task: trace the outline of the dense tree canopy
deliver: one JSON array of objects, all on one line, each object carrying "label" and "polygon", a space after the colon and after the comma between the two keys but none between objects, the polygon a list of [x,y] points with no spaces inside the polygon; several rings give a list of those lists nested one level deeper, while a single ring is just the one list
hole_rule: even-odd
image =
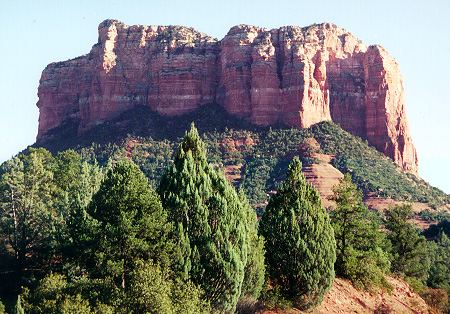
[{"label": "dense tree canopy", "polygon": [[[429,243],[429,247],[432,248],[428,250],[432,256],[432,261],[431,266],[428,273],[427,285],[432,288],[436,289],[438,290],[430,290],[433,292],[439,291],[439,289],[446,291],[447,295],[447,300],[439,300],[444,306],[450,304],[450,240],[444,232],[441,232],[439,236],[437,237],[436,242],[433,241]],[[441,299],[445,298],[445,296],[442,296]]]},{"label": "dense tree canopy", "polygon": [[257,216],[255,211],[249,205],[244,193],[240,191],[239,195],[242,204],[247,214],[247,220],[249,232],[249,238],[250,242],[247,261],[244,271],[244,280],[242,290],[242,295],[250,296],[256,299],[259,297],[264,283],[266,271],[264,254],[265,256],[264,241],[262,236],[258,234],[256,227],[257,223]]},{"label": "dense tree canopy", "polygon": [[437,240],[433,258],[433,262],[430,268],[427,283],[430,287],[437,288],[441,288],[446,290],[450,294],[450,240],[445,233],[442,232]]},{"label": "dense tree canopy", "polygon": [[334,268],[336,244],[329,217],[322,205],[319,194],[315,188],[307,183],[301,172],[301,162],[295,157],[289,168],[284,184],[270,200],[260,222],[260,233],[265,237],[266,245],[266,259],[268,267],[269,276],[273,283],[280,286],[300,307],[307,308],[320,304],[325,294],[332,286],[335,274]]},{"label": "dense tree canopy", "polygon": [[183,314],[210,314],[211,310],[208,302],[203,299],[203,291],[197,286],[190,281],[186,281],[179,278],[174,279],[168,271],[157,264],[150,262],[137,261],[134,269],[131,275],[131,285],[126,297],[123,313],[160,313]]}]

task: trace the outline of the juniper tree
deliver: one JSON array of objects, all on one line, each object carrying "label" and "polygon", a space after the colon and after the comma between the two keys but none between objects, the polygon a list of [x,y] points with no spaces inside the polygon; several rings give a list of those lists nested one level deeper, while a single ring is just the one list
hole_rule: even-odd
[{"label": "juniper tree", "polygon": [[247,263],[245,267],[245,271],[242,294],[246,296],[250,296],[257,300],[260,295],[265,278],[264,240],[262,236],[258,234],[256,227],[257,223],[257,216],[255,210],[250,207],[243,191],[241,189],[239,196],[244,207],[247,213],[247,220],[249,231],[249,236],[250,244],[248,250],[248,254]]},{"label": "juniper tree", "polygon": [[358,288],[369,289],[373,286],[383,286],[391,288],[384,277],[384,273],[388,272],[390,265],[387,253],[382,248],[385,242],[385,233],[380,231],[380,227],[375,216],[370,213],[367,208],[362,202],[362,193],[358,190],[356,185],[352,183],[350,175],[346,174],[339,184],[333,187],[334,194],[328,199],[335,201],[336,205],[330,212],[331,221],[334,229],[337,247],[337,258],[335,267],[337,275],[342,277],[351,279],[354,285]]},{"label": "juniper tree", "polygon": [[385,227],[389,231],[388,238],[391,242],[392,246],[391,252],[392,256],[392,271],[397,274],[403,274],[410,277],[414,277],[419,279],[426,280],[430,264],[428,257],[426,238],[418,233],[413,226],[408,220],[412,213],[412,205],[408,204],[398,205],[388,209],[386,213]]},{"label": "juniper tree", "polygon": [[82,216],[86,214],[86,209],[91,200],[93,195],[99,188],[103,177],[103,173],[97,163],[90,164],[82,160],[79,154],[72,150],[66,150],[58,154],[55,158],[54,175],[53,180],[55,187],[53,194],[54,199],[53,206],[62,219],[60,228],[56,232],[59,245],[57,254],[63,255],[66,259],[72,256],[77,256],[80,252],[76,246],[76,241],[83,232],[81,229],[83,226]]},{"label": "juniper tree", "polygon": [[61,152],[55,157],[54,178],[54,182],[56,186],[55,194],[58,199],[56,205],[62,208],[62,213],[68,215],[67,211],[75,205],[79,206],[86,207],[91,200],[93,195],[98,189],[104,175],[103,171],[96,162],[92,163],[92,164],[82,160],[79,154],[72,150],[67,150],[62,152]]},{"label": "juniper tree", "polygon": [[169,220],[173,222],[175,226],[174,236],[177,240],[180,248],[180,253],[177,260],[177,271],[185,278],[189,278],[196,284],[201,286],[205,292],[205,297],[217,311],[232,313],[240,296],[244,277],[244,270],[247,263],[249,246],[249,225],[247,221],[246,207],[242,203],[233,187],[222,175],[217,173],[207,162],[205,147],[199,136],[196,128],[192,125],[190,130],[185,136],[176,154],[173,165],[162,176],[158,190],[164,207],[168,210]]},{"label": "juniper tree", "polygon": [[266,260],[269,276],[272,282],[277,285],[300,307],[307,308],[320,304],[325,294],[332,286],[335,274],[334,268],[336,244],[329,217],[322,205],[320,197],[316,189],[311,185],[307,183],[301,171],[302,165],[296,156],[289,167],[284,185],[271,198],[261,219],[259,228],[260,232],[265,238]]}]

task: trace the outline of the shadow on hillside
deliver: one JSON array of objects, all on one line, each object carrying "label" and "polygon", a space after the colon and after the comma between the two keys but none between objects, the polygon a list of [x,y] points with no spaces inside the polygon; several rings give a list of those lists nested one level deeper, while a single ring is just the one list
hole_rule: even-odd
[{"label": "shadow on hillside", "polygon": [[15,261],[13,256],[6,250],[5,246],[1,246],[0,249],[0,298],[7,310],[13,308],[20,290],[21,286],[21,280],[18,274],[15,269]]},{"label": "shadow on hillside", "polygon": [[[79,120],[73,119],[69,119],[65,121],[59,126],[51,130],[46,134],[43,142],[34,144],[33,147],[43,147],[52,152],[55,153],[79,146],[83,146],[90,145],[95,142],[99,144],[113,142],[118,143],[129,135],[136,137],[150,137],[154,140],[160,141],[166,139],[172,141],[178,141],[190,127],[192,121],[200,133],[209,132],[223,132],[228,129],[241,130],[249,130],[257,132],[268,129],[268,128],[257,126],[251,123],[246,119],[231,115],[221,106],[213,103],[200,106],[195,110],[191,112],[180,116],[170,117],[162,116],[157,113],[146,106],[139,105],[123,113],[117,118],[103,123],[78,136],[78,131]],[[280,124],[271,126],[274,128],[288,128]]]}]

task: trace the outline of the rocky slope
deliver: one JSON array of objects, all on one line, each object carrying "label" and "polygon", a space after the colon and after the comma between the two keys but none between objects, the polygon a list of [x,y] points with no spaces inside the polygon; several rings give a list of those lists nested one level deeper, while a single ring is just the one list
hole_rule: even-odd
[{"label": "rocky slope", "polygon": [[381,290],[370,292],[362,291],[355,289],[349,281],[340,278],[336,278],[333,286],[325,296],[323,303],[318,307],[309,312],[305,312],[294,309],[285,311],[263,311],[262,314],[291,313],[331,314],[348,313],[391,313],[414,314],[422,314],[429,313],[428,307],[424,300],[405,282],[399,279],[392,277],[387,277],[388,282],[394,287],[391,294]]},{"label": "rocky slope", "polygon": [[218,103],[230,113],[243,117],[258,125],[282,123],[299,128],[305,128],[323,120],[333,120],[351,133],[366,139],[379,150],[391,158],[407,171],[416,172],[418,168],[416,151],[413,145],[405,112],[404,93],[399,67],[395,60],[380,46],[366,46],[350,33],[332,24],[326,23],[303,28],[290,26],[270,30],[246,25],[234,26],[220,42],[191,28],[176,26],[127,26],[116,20],[106,20],[99,25],[99,39],[88,54],[75,59],[48,65],[42,74],[38,91],[40,115],[37,142],[46,141],[46,133],[69,119],[77,121],[79,134],[98,124],[116,117],[123,112],[137,105],[145,105],[162,115],[173,116],[186,114],[201,105]]}]

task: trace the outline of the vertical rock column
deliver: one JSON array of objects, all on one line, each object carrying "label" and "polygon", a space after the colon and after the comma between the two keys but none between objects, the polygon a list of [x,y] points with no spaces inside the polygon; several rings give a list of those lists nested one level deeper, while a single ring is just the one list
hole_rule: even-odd
[{"label": "vertical rock column", "polygon": [[217,102],[221,105],[231,114],[247,117],[251,117],[252,111],[251,91],[252,85],[252,61],[253,42],[258,37],[260,29],[256,27],[245,25],[241,25],[231,28],[227,35],[221,40],[221,49],[219,58],[220,62],[219,67],[220,74],[219,85],[217,96]]},{"label": "vertical rock column", "polygon": [[319,36],[320,31],[313,30],[304,32],[304,29],[292,26],[279,28],[279,43],[281,54],[279,61],[281,67],[282,111],[282,120],[285,124],[301,128],[305,128],[309,127],[313,124],[326,120],[331,120],[330,114],[328,86],[326,74],[326,61],[328,54],[326,50],[322,50],[321,40]]},{"label": "vertical rock column", "polygon": [[250,92],[251,98],[251,119],[252,123],[263,125],[273,124],[279,120],[282,109],[281,101],[282,102],[280,86],[280,78],[277,73],[278,66],[277,63],[277,52],[275,46],[278,43],[277,32],[270,32],[266,31],[261,34],[257,44],[253,46],[252,55],[251,76],[251,88]]},{"label": "vertical rock column", "polygon": [[403,85],[398,65],[392,57],[380,46],[371,46],[366,53],[364,61],[366,101],[366,132],[369,142],[386,155],[390,157],[405,170],[416,173],[418,169],[417,162],[417,154],[412,142],[405,110]]}]

